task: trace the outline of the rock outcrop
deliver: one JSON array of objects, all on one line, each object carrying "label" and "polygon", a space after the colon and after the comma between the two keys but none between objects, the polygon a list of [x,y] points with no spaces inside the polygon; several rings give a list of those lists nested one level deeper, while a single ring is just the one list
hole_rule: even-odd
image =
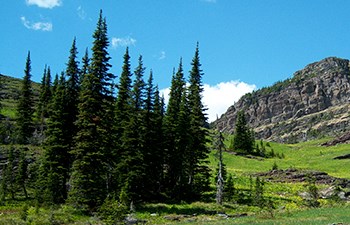
[{"label": "rock outcrop", "polygon": [[213,123],[214,127],[227,132],[233,132],[237,113],[240,110],[244,110],[249,124],[255,130],[257,138],[281,142],[290,142],[303,141],[319,137],[323,135],[336,135],[350,129],[350,119],[349,115],[350,99],[350,69],[349,60],[331,57],[318,62],[310,64],[303,69],[294,73],[293,77],[284,81],[278,82],[272,86],[245,95],[236,103],[227,110],[218,120]]}]

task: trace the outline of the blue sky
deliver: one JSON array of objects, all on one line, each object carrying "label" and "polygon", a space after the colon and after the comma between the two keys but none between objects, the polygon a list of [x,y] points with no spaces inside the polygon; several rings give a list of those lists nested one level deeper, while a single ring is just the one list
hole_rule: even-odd
[{"label": "blue sky", "polygon": [[77,37],[77,45],[81,58],[86,47],[91,48],[93,30],[96,26],[99,10],[102,9],[108,25],[108,35],[111,43],[109,52],[111,57],[112,72],[119,76],[122,65],[122,59],[126,46],[129,46],[132,59],[131,64],[135,69],[138,56],[142,54],[148,74],[151,68],[160,88],[165,90],[169,87],[173,68],[178,66],[180,57],[183,57],[184,71],[189,71],[197,40],[199,42],[201,61],[204,74],[203,81],[206,85],[204,96],[205,103],[209,108],[210,120],[222,113],[243,94],[254,89],[270,85],[277,81],[291,77],[295,71],[301,69],[308,64],[330,56],[350,58],[350,1],[344,0],[196,0],[115,0],[107,1],[85,0],[2,0],[1,11],[0,73],[22,78],[27,51],[31,51],[33,81],[40,81],[45,64],[49,65],[53,73],[60,73],[65,67],[73,38]]}]

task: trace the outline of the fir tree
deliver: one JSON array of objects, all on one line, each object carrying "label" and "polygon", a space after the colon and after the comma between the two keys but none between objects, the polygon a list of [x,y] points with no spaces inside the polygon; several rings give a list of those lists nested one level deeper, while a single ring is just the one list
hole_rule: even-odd
[{"label": "fir tree", "polygon": [[[120,139],[122,144],[120,147],[120,161],[118,165],[119,180],[123,190],[131,201],[137,201],[142,199],[143,193],[148,189],[144,185],[145,175],[144,154],[143,149],[145,140],[142,137],[143,132],[145,131],[143,117],[144,97],[145,85],[143,80],[144,70],[142,58],[140,55],[138,65],[134,72],[135,76],[135,80],[133,86],[133,88],[130,93],[127,85],[130,80],[130,74],[127,70],[123,71],[120,82],[119,91],[123,91],[125,93],[130,95],[130,106],[126,105],[129,101],[124,102],[126,108],[127,106],[127,113],[129,113],[128,117],[121,121],[124,125],[122,134]],[[117,103],[121,103],[120,99],[121,95],[118,94]],[[124,68],[127,68],[128,61],[125,61]],[[126,55],[125,58],[129,58]]]},{"label": "fir tree", "polygon": [[68,180],[70,156],[68,152],[69,150],[69,143],[67,140],[65,132],[67,129],[65,121],[67,114],[65,106],[66,102],[66,84],[63,72],[62,74],[59,83],[56,88],[51,105],[50,116],[48,119],[46,135],[47,137],[44,143],[44,159],[42,167],[40,180],[42,187],[44,200],[51,203],[63,203],[67,197],[67,191],[66,184]]},{"label": "fir tree", "polygon": [[80,88],[80,72],[78,67],[78,63],[76,59],[78,54],[76,46],[76,39],[74,38],[70,52],[69,60],[68,61],[66,70],[66,74],[68,77],[66,86],[67,90],[66,91],[66,108],[67,110],[66,115],[67,113],[66,129],[70,131],[69,132],[71,137],[66,137],[71,140],[68,140],[71,142],[72,137],[74,136],[76,132],[76,128],[74,124],[75,123],[78,112],[78,100]]},{"label": "fir tree", "polygon": [[124,58],[124,61],[122,71],[119,82],[118,89],[118,93],[116,101],[116,116],[117,122],[116,120],[117,128],[117,133],[119,136],[123,133],[123,129],[124,123],[126,123],[129,117],[131,101],[131,91],[132,85],[131,87],[132,82],[131,77],[132,76],[130,66],[130,58],[128,48],[127,48],[123,58]]},{"label": "fir tree", "polygon": [[89,73],[89,65],[90,61],[88,51],[88,49],[86,49],[85,54],[82,59],[82,64],[83,64],[81,69],[80,71],[79,82],[81,85],[84,76]]},{"label": "fir tree", "polygon": [[140,114],[144,107],[145,95],[145,83],[143,79],[144,73],[146,68],[143,65],[143,61],[142,56],[139,56],[138,63],[138,65],[134,72],[135,78],[134,83],[133,81],[132,101],[132,103],[133,107],[137,114]]},{"label": "fir tree", "polygon": [[143,119],[144,123],[144,128],[142,131],[142,139],[144,142],[143,152],[144,156],[145,171],[149,174],[152,174],[152,176],[148,176],[145,180],[145,184],[146,190],[143,197],[147,200],[159,199],[161,194],[161,190],[163,182],[164,177],[163,170],[164,159],[163,146],[163,136],[162,123],[164,111],[160,100],[158,88],[153,86],[153,74],[151,70],[147,83],[146,88],[146,96],[144,110],[144,115]]},{"label": "fir tree", "polygon": [[8,192],[11,194],[11,199],[14,200],[15,198],[16,189],[15,185],[16,185],[15,166],[15,148],[12,146],[10,146],[8,152],[7,164],[4,171],[3,179],[2,190],[4,197],[5,197]]},{"label": "fir tree", "polygon": [[16,183],[19,188],[23,190],[23,193],[26,199],[28,198],[27,187],[26,189],[26,184],[28,177],[28,163],[26,157],[26,152],[29,150],[26,148],[21,148],[20,150],[18,162],[18,168],[16,178]]},{"label": "fir tree", "polygon": [[78,207],[90,211],[96,210],[104,201],[108,193],[109,184],[108,179],[108,157],[114,146],[112,142],[113,138],[111,127],[113,123],[113,105],[114,101],[113,94],[113,80],[114,76],[109,71],[110,65],[108,62],[110,58],[107,51],[109,43],[108,41],[106,19],[103,18],[101,10],[96,30],[93,35],[94,40],[92,50],[92,56],[90,65],[88,71],[84,76],[79,96],[78,113],[76,125],[77,125],[77,133],[75,137],[75,147],[72,152],[74,159],[72,169],[70,182],[71,186],[69,193],[69,201]]},{"label": "fir tree", "polygon": [[[51,72],[50,67],[45,66],[44,73],[42,79],[40,90],[39,100],[37,108],[37,117],[39,124],[39,138],[43,140],[44,132],[46,125],[46,120],[48,117],[49,112],[49,108],[48,107],[52,97],[51,76]],[[39,139],[39,143],[43,142]]]},{"label": "fir tree", "polygon": [[247,154],[252,154],[255,142],[253,136],[252,138],[252,133],[249,128],[243,111],[239,111],[237,115],[237,117],[235,127],[235,132],[233,140],[233,147],[236,151],[240,151]]},{"label": "fir tree", "polygon": [[33,106],[34,106],[33,97],[32,85],[31,76],[31,67],[30,52],[28,52],[24,73],[25,73],[23,80],[18,104],[17,109],[17,115],[18,137],[18,143],[22,144],[26,144],[30,143],[30,139],[32,138],[34,129],[33,115],[34,111]]},{"label": "fir tree", "polygon": [[[65,90],[62,96],[63,101],[61,106],[63,109],[61,121],[63,126],[62,127],[62,133],[63,137],[62,144],[67,148],[66,152],[72,149],[74,144],[73,139],[77,132],[77,128],[75,123],[77,119],[78,111],[78,106],[80,87],[80,71],[78,67],[77,54],[78,54],[76,46],[76,39],[74,38],[70,51],[70,55],[68,61],[66,71],[67,80],[64,85]],[[71,161],[69,154],[65,154],[66,159],[65,170],[69,169]],[[63,178],[66,179],[67,177]]]},{"label": "fir tree", "polygon": [[84,77],[79,99],[79,111],[77,123],[78,132],[75,138],[76,144],[74,150],[71,152],[74,157],[70,182],[71,187],[69,193],[69,201],[77,207],[86,210],[93,211],[103,202],[107,194],[105,184],[106,180],[104,179],[105,169],[105,162],[99,141],[99,123],[101,122],[100,113],[101,108],[100,103],[100,94],[94,89],[95,83],[99,81],[93,74],[89,73]]},{"label": "fir tree", "polygon": [[[132,75],[130,67],[130,58],[128,49],[127,47],[123,58],[124,60],[118,86],[118,92],[116,102],[116,108],[115,113],[116,121],[117,151],[113,153],[117,159],[117,164],[115,173],[114,184],[119,192],[123,191],[125,195],[129,196],[130,192],[132,192],[133,180],[137,174],[131,174],[138,168],[128,168],[134,164],[134,160],[137,156],[142,161],[142,157],[137,149],[135,153],[131,152],[133,148],[137,148],[137,131],[129,129],[136,129],[137,124],[136,117],[132,115],[133,102],[136,106],[135,96],[132,96],[132,82],[131,77]],[[128,178],[131,182],[129,184]]]},{"label": "fir tree", "polygon": [[172,78],[168,104],[167,109],[164,120],[164,137],[165,141],[164,145],[166,153],[165,152],[166,158],[165,156],[166,170],[165,179],[167,182],[166,186],[168,194],[174,199],[174,198],[182,200],[183,190],[181,190],[181,184],[179,181],[183,182],[185,179],[183,176],[183,171],[184,169],[182,165],[183,163],[182,156],[183,158],[184,149],[188,146],[180,146],[181,144],[178,140],[182,133],[187,133],[187,130],[179,130],[180,126],[179,121],[181,103],[183,99],[183,95],[185,92],[185,82],[183,73],[182,62],[181,58],[176,74],[174,73]]},{"label": "fir tree", "polygon": [[210,170],[207,164],[209,150],[206,145],[207,141],[206,136],[207,132],[204,128],[206,124],[205,109],[201,101],[203,89],[202,78],[203,74],[200,68],[199,48],[197,43],[194,57],[191,64],[192,68],[190,72],[188,100],[189,108],[190,115],[189,116],[190,132],[191,140],[189,147],[190,151],[187,156],[189,161],[189,178],[188,182],[191,188],[191,192],[195,199],[195,196],[200,197],[201,194],[209,189],[209,184]]}]

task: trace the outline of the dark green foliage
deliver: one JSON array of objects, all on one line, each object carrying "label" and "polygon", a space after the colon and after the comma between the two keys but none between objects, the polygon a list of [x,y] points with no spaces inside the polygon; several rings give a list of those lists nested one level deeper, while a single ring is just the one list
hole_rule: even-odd
[{"label": "dark green foliage", "polygon": [[7,163],[4,169],[3,170],[3,174],[1,184],[1,202],[4,202],[6,199],[6,197],[9,193],[11,196],[11,200],[15,199],[16,187],[16,183],[15,164],[15,148],[12,146],[10,146],[7,153]]},{"label": "dark green foliage", "polygon": [[188,157],[189,164],[185,167],[189,168],[189,173],[188,171],[190,188],[192,195],[192,200],[196,194],[199,198],[205,191],[209,190],[209,184],[210,170],[207,164],[209,150],[206,145],[207,141],[206,137],[207,135],[207,130],[203,128],[205,127],[206,123],[205,109],[201,101],[203,89],[202,78],[203,74],[200,68],[199,49],[197,44],[194,57],[191,64],[192,68],[190,72],[189,86],[188,91],[189,120],[189,124],[190,128],[189,137],[191,137],[188,149],[190,153],[185,156]]},{"label": "dark green foliage", "polygon": [[71,156],[69,152],[73,145],[73,138],[76,134],[76,127],[75,123],[78,111],[78,99],[80,87],[80,82],[78,64],[76,60],[77,52],[75,38],[70,51],[69,59],[67,65],[66,73],[68,80],[66,81],[63,72],[59,81],[56,76],[53,92],[53,98],[50,104],[50,114],[47,123],[46,139],[44,143],[44,155],[43,162],[40,168],[39,186],[42,193],[40,196],[44,201],[56,204],[59,203],[63,203],[67,198],[67,185],[69,178],[69,171],[71,164]]},{"label": "dark green foliage", "polygon": [[48,116],[48,106],[52,96],[51,83],[51,72],[50,67],[45,67],[41,83],[40,90],[39,101],[37,105],[37,118],[41,129],[43,129],[43,128],[45,124],[45,120]]},{"label": "dark green foliage", "polygon": [[27,200],[28,196],[26,185],[28,178],[28,164],[26,156],[26,154],[28,150],[25,146],[24,148],[21,148],[19,153],[18,166],[16,178],[16,184],[19,189],[22,189],[24,197],[25,197]]},{"label": "dark green foliage", "polygon": [[69,168],[70,158],[69,151],[70,139],[67,137],[68,129],[66,121],[67,116],[66,105],[66,83],[63,74],[56,88],[50,107],[50,117],[48,118],[46,135],[47,137],[44,143],[44,156],[40,179],[45,179],[40,182],[44,193],[42,194],[45,201],[57,204],[58,203],[63,203],[67,197],[67,193],[66,184],[69,178]]},{"label": "dark green foliage", "polygon": [[235,125],[235,132],[233,140],[233,146],[232,146],[235,151],[241,152],[247,154],[252,154],[253,152],[255,142],[254,138],[253,133],[249,128],[243,111],[239,111],[237,115],[237,117]]},{"label": "dark green foliage", "polygon": [[[130,58],[129,53],[127,47],[124,57],[124,61],[118,87],[118,96],[117,94],[115,113],[116,123],[117,151],[114,152],[114,156],[117,160],[116,163],[117,165],[114,179],[115,181],[113,185],[115,189],[116,187],[119,191],[123,188],[128,188],[127,179],[128,167],[126,167],[130,164],[134,164],[133,155],[130,151],[134,148],[128,149],[133,146],[135,147],[138,145],[136,135],[137,137],[137,131],[127,129],[137,129],[138,118],[132,116],[132,96],[131,85],[132,81],[131,79]],[[137,149],[135,157],[142,157]],[[128,143],[124,143],[125,140]],[[126,161],[127,158],[130,161]]]},{"label": "dark green foliage", "polygon": [[79,83],[81,84],[85,75],[89,73],[89,65],[90,61],[88,51],[88,49],[86,49],[84,57],[82,59],[82,65],[83,63],[81,70],[80,69],[80,74],[79,79],[80,77]]},{"label": "dark green foliage", "polygon": [[132,77],[130,66],[130,58],[129,53],[127,48],[125,53],[124,56],[124,61],[122,71],[119,82],[118,89],[118,93],[116,101],[116,116],[118,129],[117,127],[117,133],[118,135],[122,134],[123,130],[123,123],[127,122],[130,111],[131,99],[131,87],[132,89],[131,82],[132,84],[131,75]]},{"label": "dark green foliage", "polygon": [[271,170],[278,170],[278,166],[276,162],[276,160],[273,165]]},{"label": "dark green foliage", "polygon": [[233,177],[230,173],[229,175],[225,182],[224,191],[224,199],[230,202],[234,200],[236,194],[236,190],[235,190]]},{"label": "dark green foliage", "polygon": [[75,122],[77,118],[78,110],[78,102],[80,87],[80,72],[78,67],[77,56],[76,39],[74,39],[70,50],[70,54],[66,70],[66,75],[68,78],[65,85],[66,86],[66,90],[64,98],[63,106],[65,110],[65,114],[62,118],[64,121],[65,130],[68,131],[64,134],[65,136],[66,142],[68,148],[72,148],[72,140],[76,133],[76,129]]},{"label": "dark green foliage", "polygon": [[102,16],[101,10],[96,30],[93,35],[94,41],[92,49],[93,53],[88,71],[84,76],[79,96],[78,113],[76,125],[77,127],[77,133],[75,137],[75,148],[71,151],[74,161],[72,165],[72,170],[70,180],[71,187],[69,193],[69,201],[74,205],[84,210],[93,211],[97,209],[103,202],[107,195],[108,189],[108,185],[107,178],[109,173],[107,167],[108,159],[113,145],[112,141],[113,137],[111,127],[114,122],[113,113],[113,81],[114,75],[108,72],[110,67],[108,62],[110,58],[107,51],[108,45],[107,28],[106,21]]},{"label": "dark green foliage", "polygon": [[253,195],[253,203],[257,206],[261,208],[263,208],[265,203],[264,194],[264,181],[257,177],[255,181],[255,185]]},{"label": "dark green foliage", "polygon": [[[185,84],[182,66],[182,62],[180,59],[180,62],[177,73],[173,75],[172,79],[168,105],[164,120],[165,149],[166,153],[165,161],[166,165],[165,178],[167,182],[166,186],[168,194],[172,199],[182,199],[184,194],[186,194],[183,185],[187,180],[185,174],[183,165],[186,163],[184,158],[186,149],[188,148],[188,143],[185,143],[187,139],[183,137],[188,134],[188,128],[182,126],[187,126],[187,124],[183,124],[184,117],[188,116],[186,109],[187,103],[185,88]],[[180,116],[182,117],[180,121]]]},{"label": "dark green foliage", "polygon": [[105,161],[99,141],[100,139],[99,132],[101,119],[100,114],[100,95],[94,88],[94,83],[99,80],[92,74],[88,74],[83,78],[82,88],[79,99],[79,111],[77,123],[78,132],[75,138],[76,145],[72,152],[74,161],[72,167],[72,171],[70,179],[70,183],[71,187],[69,193],[69,200],[75,206],[84,210],[95,210],[104,200],[106,196],[106,188],[105,183],[106,181],[104,176],[105,172]]},{"label": "dark green foliage", "polygon": [[34,110],[33,105],[34,107],[31,75],[31,66],[30,53],[28,52],[24,73],[25,73],[23,80],[22,87],[21,87],[19,100],[17,108],[17,117],[18,137],[17,141],[21,144],[26,144],[30,143],[34,130],[33,116]]},{"label": "dark green foliage", "polygon": [[142,131],[142,140],[144,140],[144,144],[143,151],[144,157],[145,171],[149,174],[153,175],[145,178],[145,185],[147,190],[144,194],[144,199],[147,200],[156,199],[160,199],[161,191],[162,186],[164,182],[164,177],[163,168],[164,162],[163,139],[163,130],[162,130],[164,111],[164,107],[159,96],[158,88],[153,86],[153,75],[151,71],[146,87],[146,96],[144,110],[144,115],[143,119],[144,123],[144,128]]},{"label": "dark green foliage", "polygon": [[[29,198],[33,197],[38,211],[41,205],[54,205],[68,203],[85,213],[99,212],[100,216],[108,223],[119,223],[127,214],[126,206],[145,202],[164,201],[199,201],[205,192],[209,190],[208,146],[205,109],[201,100],[203,90],[201,65],[197,46],[193,60],[187,89],[181,59],[177,72],[173,74],[169,104],[165,113],[164,97],[161,97],[157,86],[153,84],[152,70],[146,84],[144,80],[145,67],[141,55],[134,71],[134,79],[131,71],[129,49],[126,49],[122,71],[118,85],[113,84],[115,77],[110,71],[108,48],[107,25],[101,11],[93,37],[92,55],[90,60],[87,50],[83,58],[81,70],[77,58],[76,39],[72,44],[66,70],[51,83],[51,72],[49,67],[45,67],[36,112],[36,129],[34,133],[33,112],[34,104],[30,76],[30,53],[28,55],[23,83],[18,106],[18,117],[16,123],[18,127],[17,140],[19,144],[43,144],[32,151],[33,146],[21,146],[15,155],[12,148],[3,174],[1,186],[2,201],[9,197],[15,198],[17,193],[21,197]],[[226,173],[221,155],[220,166],[221,181],[225,180]],[[28,208],[24,208],[21,214],[23,220],[27,219]],[[58,223],[53,212],[49,220],[53,223]],[[226,191],[223,181],[221,187],[222,197]],[[33,138],[33,133],[40,134],[40,140]]]}]

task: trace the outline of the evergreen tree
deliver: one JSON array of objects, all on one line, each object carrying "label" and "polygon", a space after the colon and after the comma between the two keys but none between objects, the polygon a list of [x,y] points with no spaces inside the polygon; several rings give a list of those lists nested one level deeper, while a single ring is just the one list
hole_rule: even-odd
[{"label": "evergreen tree", "polygon": [[[78,106],[80,87],[80,77],[81,73],[78,67],[77,54],[78,54],[76,46],[76,39],[74,38],[70,51],[70,55],[68,61],[66,71],[67,80],[64,84],[60,84],[66,89],[63,91],[58,91],[58,95],[62,94],[62,108],[63,108],[61,116],[62,130],[62,145],[67,148],[65,156],[66,163],[64,165],[64,170],[68,171],[70,167],[72,160],[70,156],[67,152],[73,148],[74,144],[73,139],[77,132],[76,122],[78,113]],[[64,181],[68,178],[64,172]],[[63,197],[67,197],[65,193]]]},{"label": "evergreen tree", "polygon": [[233,140],[233,148],[237,151],[241,151],[244,153],[248,154],[252,154],[255,142],[254,137],[252,137],[252,133],[249,128],[243,111],[239,111],[237,115],[237,117],[235,127],[235,132]]},{"label": "evergreen tree", "polygon": [[137,114],[139,114],[140,117],[140,114],[144,107],[145,95],[145,83],[143,79],[144,73],[146,68],[143,65],[143,60],[141,55],[140,54],[138,61],[138,65],[134,72],[135,78],[134,83],[133,81],[132,101],[133,108]]},{"label": "evergreen tree", "polygon": [[28,163],[26,157],[26,152],[29,150],[26,148],[21,148],[20,150],[18,162],[18,168],[16,178],[16,183],[19,188],[23,190],[23,193],[26,199],[28,198],[27,187],[26,189],[26,184],[28,177]]},{"label": "evergreen tree", "polygon": [[26,144],[30,143],[30,139],[32,138],[34,129],[33,114],[34,111],[33,107],[34,103],[33,100],[33,96],[31,76],[31,67],[30,52],[28,52],[25,69],[24,71],[25,75],[24,76],[20,93],[19,101],[17,107],[17,115],[18,137],[18,143],[22,144]]},{"label": "evergreen tree", "polygon": [[162,186],[164,177],[163,172],[164,157],[163,148],[163,136],[162,123],[164,111],[160,100],[158,88],[153,86],[153,74],[151,70],[147,83],[146,88],[146,96],[144,110],[144,115],[143,119],[144,123],[144,128],[142,131],[142,139],[144,142],[143,152],[144,156],[145,171],[149,174],[152,174],[152,176],[148,176],[145,180],[145,188],[144,199],[149,200],[160,199],[161,197]]},{"label": "evergreen tree", "polygon": [[68,61],[66,70],[66,74],[68,77],[66,87],[65,107],[66,111],[66,115],[67,117],[65,123],[65,130],[68,131],[66,134],[67,135],[66,140],[69,147],[72,147],[72,140],[74,135],[75,137],[76,129],[75,122],[77,117],[78,111],[78,102],[80,87],[80,72],[78,67],[77,56],[76,39],[74,38],[70,52],[69,60]]},{"label": "evergreen tree", "polygon": [[202,76],[203,74],[200,68],[199,48],[197,43],[194,57],[191,64],[192,68],[190,72],[188,100],[189,108],[190,115],[189,116],[190,135],[191,139],[189,146],[190,151],[187,157],[189,161],[189,177],[188,182],[191,188],[190,191],[194,197],[200,197],[201,194],[209,189],[209,184],[210,170],[208,166],[207,167],[209,150],[206,145],[207,141],[206,136],[208,132],[204,128],[206,124],[206,117],[204,111],[206,110],[203,105],[201,100],[203,91]]},{"label": "evergreen tree", "polygon": [[106,20],[102,15],[101,10],[96,30],[93,35],[94,40],[92,50],[92,56],[90,65],[88,71],[84,76],[79,96],[78,113],[76,125],[77,125],[77,133],[75,137],[75,147],[72,153],[74,157],[74,161],[72,165],[72,169],[70,182],[71,186],[69,193],[69,201],[78,207],[90,211],[94,211],[103,203],[108,193],[109,184],[108,179],[108,157],[113,148],[113,134],[111,126],[114,122],[113,106],[114,102],[113,93],[113,82],[114,76],[109,71],[110,65],[108,62],[110,58],[107,51],[109,43],[108,41]]},{"label": "evergreen tree", "polygon": [[133,182],[136,178],[135,170],[139,170],[141,169],[136,167],[132,168],[135,162],[134,159],[142,160],[142,157],[138,149],[137,131],[134,129],[138,129],[137,124],[137,119],[133,114],[133,106],[136,106],[140,102],[140,98],[136,100],[136,96],[132,94],[132,82],[131,77],[132,75],[130,67],[130,58],[128,49],[127,47],[124,56],[124,61],[118,87],[118,93],[116,101],[116,109],[115,113],[116,119],[117,148],[117,152],[115,152],[116,161],[117,165],[115,173],[115,177],[114,181],[118,191],[123,192],[129,199],[138,197],[136,196],[130,196],[132,189],[135,184]]},{"label": "evergreen tree", "polygon": [[105,162],[99,141],[99,123],[101,122],[100,114],[101,106],[100,107],[101,98],[100,93],[95,90],[95,85],[98,81],[97,77],[90,73],[84,76],[82,87],[79,98],[79,111],[77,123],[78,132],[75,138],[76,144],[74,149],[71,153],[73,154],[74,158],[70,180],[69,201],[77,207],[85,210],[92,211],[96,209],[104,200],[107,194],[105,184],[106,180],[104,179],[105,169]]},{"label": "evergreen tree", "polygon": [[44,119],[43,111],[44,105],[44,99],[43,101],[45,89],[46,84],[47,66],[48,65],[45,65],[44,72],[42,77],[40,89],[39,100],[37,110],[37,118],[39,122],[39,123],[43,125]]},{"label": "evergreen tree", "polygon": [[8,150],[7,163],[7,164],[4,170],[2,180],[2,190],[3,199],[1,200],[5,200],[5,198],[8,192],[11,194],[11,199],[14,200],[15,198],[16,189],[15,184],[16,186],[15,165],[15,148],[12,146],[10,146]]},{"label": "evergreen tree", "polygon": [[[181,58],[176,74],[174,73],[172,78],[168,104],[167,109],[164,120],[164,136],[165,141],[164,145],[166,153],[165,164],[166,162],[166,170],[165,179],[167,182],[166,186],[167,190],[169,196],[173,199],[181,200],[184,192],[181,189],[181,182],[183,183],[185,179],[183,176],[183,171],[184,169],[182,165],[184,163],[182,159],[184,150],[187,146],[181,146],[182,143],[179,142],[179,138],[183,133],[187,133],[187,130],[180,130],[179,128],[181,127],[179,122],[181,103],[183,99],[183,95],[185,92],[185,82],[183,73],[182,62]],[[184,108],[185,104],[182,105]]]},{"label": "evergreen tree", "polygon": [[56,88],[50,107],[50,115],[48,119],[46,135],[47,137],[44,143],[44,158],[40,176],[41,182],[40,184],[43,191],[42,196],[45,201],[56,204],[59,203],[63,203],[67,197],[67,191],[66,184],[69,178],[69,168],[70,156],[68,152],[69,150],[69,142],[67,142],[66,133],[67,127],[65,122],[67,117],[67,114],[65,106],[66,102],[66,83],[63,72],[62,74],[59,83]]},{"label": "evergreen tree", "polygon": [[81,85],[84,76],[89,73],[89,67],[90,61],[88,51],[88,49],[86,49],[85,54],[82,59],[82,64],[83,64],[81,69],[80,71],[79,82]]},{"label": "evergreen tree", "polygon": [[228,201],[232,201],[234,198],[236,192],[235,191],[234,182],[232,174],[229,174],[229,175],[225,182],[224,191],[224,199],[226,199]]},{"label": "evergreen tree", "polygon": [[39,124],[39,129],[38,133],[39,137],[39,142],[40,144],[43,138],[46,125],[46,121],[45,121],[48,117],[49,111],[48,107],[52,97],[51,76],[51,72],[50,67],[45,66],[44,73],[42,79],[40,90],[39,100],[37,108],[37,117]]},{"label": "evergreen tree", "polygon": [[[124,124],[122,134],[120,139],[122,144],[120,147],[120,161],[118,165],[119,182],[122,186],[122,189],[128,197],[130,201],[137,201],[142,199],[147,187],[144,186],[145,182],[144,148],[143,150],[145,141],[142,135],[145,130],[143,120],[144,97],[145,85],[143,78],[145,69],[143,65],[142,57],[140,56],[138,65],[134,72],[135,76],[135,80],[133,85],[133,89],[130,91],[128,84],[130,84],[130,74],[127,70],[128,66],[128,60],[126,60],[123,68],[123,72],[120,79],[119,91],[123,91],[119,94],[118,92],[117,104],[121,104],[123,93],[130,96],[130,101],[125,101],[124,106],[128,114],[127,119],[125,116],[121,123]],[[124,58],[128,59],[128,49]],[[122,114],[118,113],[117,115],[119,116]],[[117,108],[118,112],[121,110]]]},{"label": "evergreen tree", "polygon": [[130,112],[131,100],[131,92],[132,84],[131,75],[132,77],[130,66],[130,58],[128,48],[127,48],[123,58],[124,58],[124,61],[122,71],[119,82],[118,89],[118,93],[116,101],[116,115],[117,135],[120,137],[122,134],[124,129],[123,128],[125,124],[128,120]]}]

